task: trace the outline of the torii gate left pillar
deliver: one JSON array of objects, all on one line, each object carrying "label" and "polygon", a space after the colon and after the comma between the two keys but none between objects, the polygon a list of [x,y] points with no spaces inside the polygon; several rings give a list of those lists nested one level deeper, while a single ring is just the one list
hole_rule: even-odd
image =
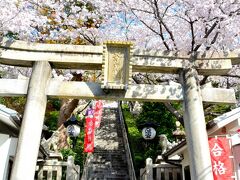
[{"label": "torii gate left pillar", "polygon": [[34,178],[35,169],[37,160],[40,142],[46,107],[47,101],[46,89],[49,78],[50,78],[51,68],[48,62],[41,61],[41,62],[38,61],[34,63],[33,69],[28,88],[27,103],[26,101],[25,109],[21,126],[18,143],[16,154],[11,175],[11,180],[33,180]]}]

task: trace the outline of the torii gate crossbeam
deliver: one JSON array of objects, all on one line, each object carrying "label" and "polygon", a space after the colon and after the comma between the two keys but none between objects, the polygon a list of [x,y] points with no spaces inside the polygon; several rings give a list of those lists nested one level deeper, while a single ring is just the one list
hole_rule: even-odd
[{"label": "torii gate crossbeam", "polygon": [[[130,86],[124,91],[120,90],[110,91],[104,91],[99,83],[89,82],[65,81],[58,80],[53,78],[49,80],[48,85],[46,88],[46,94],[48,97],[61,98],[89,99],[115,100],[136,101],[168,102],[183,102],[183,89],[181,84],[175,83],[171,83],[171,81],[169,85],[159,85],[139,84],[135,84]],[[235,94],[233,89],[216,88],[208,87],[203,87],[200,92],[201,92],[202,101],[206,103],[217,104],[219,103],[234,104],[236,103]],[[29,80],[27,79],[0,79],[0,96],[26,96],[28,88]]]}]

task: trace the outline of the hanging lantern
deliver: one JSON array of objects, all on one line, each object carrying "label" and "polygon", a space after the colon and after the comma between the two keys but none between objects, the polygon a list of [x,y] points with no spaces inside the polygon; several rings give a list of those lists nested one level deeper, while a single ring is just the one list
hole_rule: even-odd
[{"label": "hanging lantern", "polygon": [[142,130],[142,135],[145,140],[151,140],[155,138],[156,134],[156,130],[152,127],[144,127]]},{"label": "hanging lantern", "polygon": [[70,137],[77,137],[80,133],[80,126],[76,125],[68,125],[67,128],[67,135]]}]

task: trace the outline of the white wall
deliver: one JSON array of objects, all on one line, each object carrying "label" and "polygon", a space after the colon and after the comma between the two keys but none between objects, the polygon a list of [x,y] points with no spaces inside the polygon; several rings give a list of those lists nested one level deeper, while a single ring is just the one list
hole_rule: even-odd
[{"label": "white wall", "polygon": [[234,159],[235,171],[238,178],[236,179],[240,179],[240,144],[233,146],[233,151]]},{"label": "white wall", "polygon": [[17,143],[17,138],[13,138],[8,135],[4,134],[0,134],[0,179],[2,180],[6,180],[7,178],[8,173],[9,157],[11,156],[15,156]]},{"label": "white wall", "polygon": [[182,165],[182,171],[183,179],[185,179],[185,177],[184,170],[185,166],[189,166],[189,157],[187,149],[186,149],[182,152],[183,154],[183,156],[184,158],[181,163]]}]

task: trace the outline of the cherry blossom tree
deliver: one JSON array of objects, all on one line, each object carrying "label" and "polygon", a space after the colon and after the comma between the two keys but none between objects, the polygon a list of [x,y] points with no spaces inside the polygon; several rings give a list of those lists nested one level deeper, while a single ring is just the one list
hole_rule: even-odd
[{"label": "cherry blossom tree", "polygon": [[[240,4],[239,0],[148,0],[110,0],[106,1],[96,0],[89,1],[85,0],[10,0],[8,1],[0,0],[0,32],[2,36],[8,36],[24,40],[54,43],[97,44],[105,40],[129,40],[134,42],[137,48],[177,51],[184,51],[190,54],[199,51],[203,52],[210,51],[229,51],[240,48]],[[235,65],[230,73],[224,77],[201,77],[202,84],[208,81],[214,81],[224,87],[237,86],[240,82],[239,78],[240,70],[239,65]],[[162,79],[176,79],[178,76],[160,75],[138,74],[134,79],[143,80],[149,83],[162,83]]]},{"label": "cherry blossom tree", "polygon": [[[109,17],[104,23],[102,33],[104,34],[102,37],[114,39],[122,39],[134,41],[138,48],[166,50],[171,51],[184,51],[190,54],[193,54],[198,51],[204,52],[211,51],[231,51],[240,48],[240,2],[236,0],[231,1],[219,0],[194,1],[184,0],[165,0],[161,1],[157,0],[124,0],[108,2],[106,6],[102,5],[101,8],[108,9]],[[200,77],[200,85],[212,80],[216,86],[229,88],[233,87],[239,92],[240,74],[240,69],[239,65],[235,65],[228,75],[219,77],[220,76]],[[174,80],[177,76],[163,74],[159,75],[147,74],[137,74],[134,78],[135,82],[144,81],[147,83],[156,84],[168,79]],[[181,114],[173,108],[170,103],[165,103],[166,108],[175,115],[179,121],[184,122]]]},{"label": "cherry blossom tree", "polygon": [[56,1],[50,0],[0,0],[0,30],[1,34],[6,35],[10,32],[18,35],[19,39],[34,41],[37,40],[55,39],[55,40],[68,37],[75,39],[79,37],[89,40],[93,44],[108,39],[132,40],[138,47],[177,51],[182,50],[189,52],[197,51],[220,50],[231,50],[239,48],[240,42],[240,17],[240,4],[239,0],[203,0],[205,1],[197,0],[193,1],[185,0],[111,0],[105,1],[95,0],[91,1],[83,0],[60,0]]},{"label": "cherry blossom tree", "polygon": [[[184,0],[119,0],[121,1],[112,0],[111,3],[108,1],[105,6],[101,5],[103,9],[107,9],[111,8],[109,18],[104,25],[111,28],[107,31],[108,37],[110,31],[113,38],[116,36],[115,31],[112,31],[114,27],[125,33],[118,33],[118,36],[123,35],[120,37],[135,41],[140,47],[167,50],[182,50],[190,52],[196,51],[219,50],[231,50],[239,48],[240,42],[239,36],[240,32],[239,28],[240,24],[240,2],[237,0],[226,1],[228,0],[207,0],[203,1],[199,0],[194,1]],[[109,4],[115,4],[111,6]]]},{"label": "cherry blossom tree", "polygon": [[[15,37],[13,38],[31,41],[49,42],[50,41],[65,43],[69,43],[80,44],[76,41],[80,39],[85,40],[85,43],[96,44],[96,37],[98,34],[96,29],[99,27],[102,18],[97,8],[91,3],[87,1],[83,0],[61,0],[57,1],[51,0],[11,0],[7,1],[3,0],[0,0],[0,11],[1,15],[0,20],[0,31],[1,35]],[[85,44],[82,40],[80,43]]]}]

